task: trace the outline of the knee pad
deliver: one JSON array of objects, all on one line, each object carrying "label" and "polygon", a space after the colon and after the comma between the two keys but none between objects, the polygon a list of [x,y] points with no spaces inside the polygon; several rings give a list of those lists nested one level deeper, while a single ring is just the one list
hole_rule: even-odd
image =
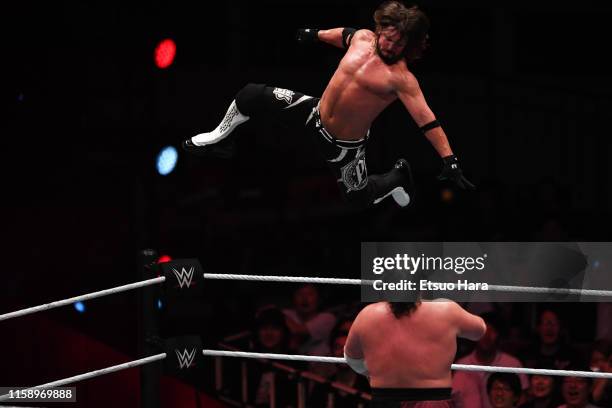
[{"label": "knee pad", "polygon": [[235,99],[238,110],[244,115],[250,116],[263,106],[263,97],[266,84],[259,84],[249,83],[238,92]]}]

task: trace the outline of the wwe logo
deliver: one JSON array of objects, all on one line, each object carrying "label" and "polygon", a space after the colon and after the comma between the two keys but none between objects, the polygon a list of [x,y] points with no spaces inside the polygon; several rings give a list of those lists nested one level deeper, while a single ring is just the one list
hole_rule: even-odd
[{"label": "wwe logo", "polygon": [[195,268],[192,265],[187,271],[186,268],[182,267],[180,273],[177,269],[173,268],[172,269],[173,272],[178,281],[180,288],[183,288],[185,285],[188,289],[191,286]]},{"label": "wwe logo", "polygon": [[288,103],[286,104],[291,104],[291,103],[293,99],[294,93],[293,91],[281,88],[275,88],[273,92],[273,93],[278,100],[284,100]]},{"label": "wwe logo", "polygon": [[182,352],[178,350],[174,349],[179,365],[179,369],[189,368],[193,365],[197,350],[195,348],[190,351],[186,349]]}]

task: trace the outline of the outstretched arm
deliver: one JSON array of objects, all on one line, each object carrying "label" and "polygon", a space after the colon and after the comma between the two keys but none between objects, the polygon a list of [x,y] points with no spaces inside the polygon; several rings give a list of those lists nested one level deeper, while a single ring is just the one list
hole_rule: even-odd
[{"label": "outstretched arm", "polygon": [[397,76],[395,87],[397,91],[398,96],[425,136],[443,160],[443,168],[438,180],[452,180],[459,188],[472,190],[476,187],[464,177],[457,158],[453,153],[446,135],[427,103],[416,78],[408,71],[406,70]]},{"label": "outstretched arm", "polygon": [[[421,90],[417,80],[411,73],[405,72],[398,81],[397,88],[398,96],[418,126],[422,129],[426,125],[432,123],[436,120],[435,116],[429,107]],[[423,131],[425,136],[437,152],[442,158],[453,155],[447,136],[441,126],[440,126]]]},{"label": "outstretched arm", "polygon": [[319,39],[324,42],[332,45],[339,48],[348,49],[356,30],[352,28],[333,28],[335,29],[323,30],[319,31]]},{"label": "outstretched arm", "polygon": [[297,35],[298,42],[306,43],[309,42],[315,42],[319,41],[330,44],[336,47],[344,49],[348,49],[349,46],[354,35],[357,30],[348,27],[346,28],[336,28],[327,30],[309,29],[299,29]]}]

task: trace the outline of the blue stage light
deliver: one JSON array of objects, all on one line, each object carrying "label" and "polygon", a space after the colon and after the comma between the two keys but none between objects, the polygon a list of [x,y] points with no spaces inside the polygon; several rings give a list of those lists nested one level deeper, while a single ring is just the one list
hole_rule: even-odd
[{"label": "blue stage light", "polygon": [[164,176],[170,174],[174,169],[178,160],[178,153],[176,149],[172,146],[168,146],[163,148],[160,152],[157,157],[157,169],[160,175]]},{"label": "blue stage light", "polygon": [[73,304],[77,312],[82,313],[84,313],[86,309],[84,303],[82,302],[77,302]]}]

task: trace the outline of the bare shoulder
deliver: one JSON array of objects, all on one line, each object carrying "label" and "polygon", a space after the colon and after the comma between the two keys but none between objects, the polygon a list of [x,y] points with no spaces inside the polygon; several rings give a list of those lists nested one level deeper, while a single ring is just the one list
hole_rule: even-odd
[{"label": "bare shoulder", "polygon": [[384,306],[385,302],[380,302],[376,303],[372,303],[367,305],[360,311],[358,315],[361,316],[366,316],[378,313],[380,313],[382,306]]},{"label": "bare shoulder", "polygon": [[405,61],[401,61],[394,65],[393,71],[393,80],[395,88],[400,92],[409,92],[407,93],[418,91],[419,87],[418,81],[416,77],[408,68]]},{"label": "bare shoulder", "polygon": [[361,323],[369,321],[372,319],[379,319],[383,316],[388,312],[388,307],[386,302],[380,302],[376,303],[373,303],[366,306],[359,312],[356,318],[354,323]]},{"label": "bare shoulder", "polygon": [[427,303],[432,311],[434,313],[442,316],[451,317],[456,316],[462,310],[460,306],[455,302],[451,300],[447,299],[440,298],[434,300]]},{"label": "bare shoulder", "polygon": [[371,30],[365,29],[360,29],[355,32],[353,39],[359,41],[371,41],[375,38],[375,34]]}]

